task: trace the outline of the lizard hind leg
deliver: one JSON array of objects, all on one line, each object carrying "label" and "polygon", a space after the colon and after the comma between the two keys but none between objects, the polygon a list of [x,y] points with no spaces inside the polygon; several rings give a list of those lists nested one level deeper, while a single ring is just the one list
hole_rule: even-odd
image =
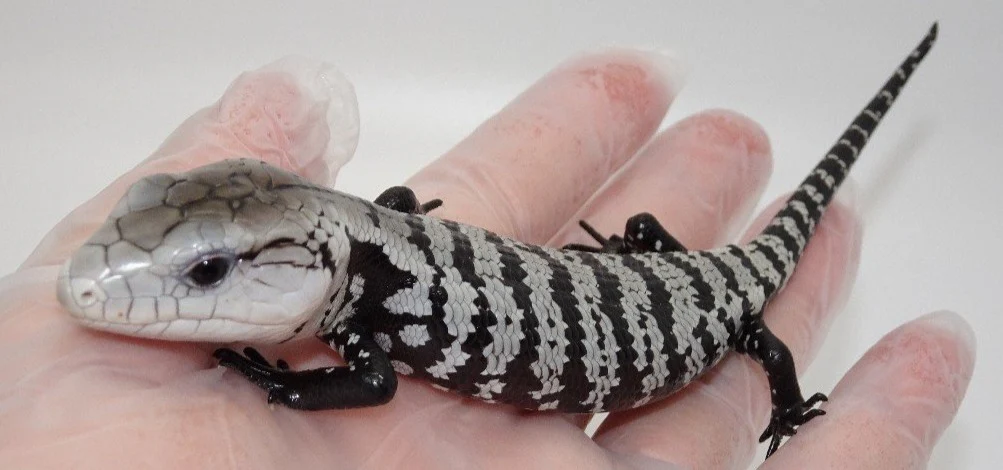
[{"label": "lizard hind leg", "polygon": [[413,190],[405,186],[394,186],[382,192],[374,201],[375,204],[400,212],[411,214],[425,214],[441,206],[443,202],[441,199],[434,199],[424,203],[419,202]]},{"label": "lizard hind leg", "polygon": [[777,450],[783,438],[796,434],[798,427],[814,418],[826,414],[823,410],[814,407],[828,399],[823,393],[816,393],[807,399],[803,398],[796,374],[793,358],[787,346],[768,329],[761,319],[756,319],[749,326],[747,331],[740,340],[736,348],[740,352],[748,354],[762,365],[767,376],[771,393],[772,411],[769,424],[760,437],[759,442],[770,441],[767,451],[767,458]]},{"label": "lizard hind leg", "polygon": [[593,227],[583,220],[578,223],[589,235],[599,243],[599,247],[579,244],[572,244],[566,245],[562,248],[572,250],[623,254],[686,251],[685,247],[663,227],[653,215],[645,212],[634,215],[627,220],[623,236],[612,235],[608,238],[604,237]]},{"label": "lizard hind leg", "polygon": [[667,252],[686,251],[685,247],[663,227],[654,215],[646,212],[634,215],[627,220],[624,235],[624,243],[640,252]]}]

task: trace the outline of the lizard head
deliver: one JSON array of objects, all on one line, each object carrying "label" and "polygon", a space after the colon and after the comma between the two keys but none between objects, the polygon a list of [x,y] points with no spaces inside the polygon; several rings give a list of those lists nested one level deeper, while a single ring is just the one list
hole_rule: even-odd
[{"label": "lizard head", "polygon": [[315,332],[318,312],[327,305],[334,276],[347,258],[347,238],[342,230],[327,223],[317,198],[311,195],[312,184],[295,175],[254,160],[228,160],[180,174],[158,174],[141,179],[130,188],[101,227],[65,264],[58,280],[58,299],[73,317],[89,327],[134,336],[176,340],[276,342]]}]

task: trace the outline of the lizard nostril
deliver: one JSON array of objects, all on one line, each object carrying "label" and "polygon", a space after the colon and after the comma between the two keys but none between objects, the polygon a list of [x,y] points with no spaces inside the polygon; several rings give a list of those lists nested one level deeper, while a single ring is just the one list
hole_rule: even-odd
[{"label": "lizard nostril", "polygon": [[106,295],[97,282],[89,279],[74,279],[68,284],[69,294],[78,309],[84,309],[91,307],[106,300]]},{"label": "lizard nostril", "polygon": [[97,296],[92,289],[85,289],[84,291],[80,292],[78,296],[77,303],[82,307],[86,307],[91,305],[97,301]]}]

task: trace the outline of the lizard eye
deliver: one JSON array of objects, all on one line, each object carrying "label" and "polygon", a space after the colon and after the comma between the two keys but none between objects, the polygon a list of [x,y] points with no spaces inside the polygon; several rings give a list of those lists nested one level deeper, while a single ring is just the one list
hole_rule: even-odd
[{"label": "lizard eye", "polygon": [[195,286],[204,288],[216,286],[228,275],[234,263],[230,257],[217,255],[204,258],[196,262],[186,270],[184,276],[189,281]]}]

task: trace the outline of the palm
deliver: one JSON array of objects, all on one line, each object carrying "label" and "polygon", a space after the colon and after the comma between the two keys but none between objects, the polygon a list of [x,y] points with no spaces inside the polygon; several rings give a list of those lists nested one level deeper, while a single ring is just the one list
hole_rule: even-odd
[{"label": "palm", "polygon": [[[244,114],[217,116],[222,107],[206,109],[184,125],[154,158],[118,181],[57,226],[20,270],[0,282],[0,354],[7,358],[0,367],[0,463],[1,467],[127,464],[167,467],[237,468],[482,467],[584,468],[662,462],[701,468],[734,468],[747,465],[770,410],[764,376],[750,360],[735,355],[686,390],[658,404],[611,416],[593,440],[580,431],[581,419],[549,413],[531,413],[460,398],[406,378],[390,405],[370,409],[305,413],[266,407],[262,393],[236,375],[211,366],[211,346],[139,340],[88,331],[70,322],[53,298],[59,265],[102,219],[130,182],[155,171],[176,171],[251,151],[284,167],[306,168],[318,180],[324,149],[305,141],[324,113],[294,113],[317,104],[298,94],[269,94],[277,86],[274,73],[249,78],[261,101]],[[705,248],[726,242],[746,219],[769,173],[769,145],[756,124],[726,111],[704,113],[675,125],[638,151],[652,137],[672,97],[646,57],[628,54],[589,57],[550,74],[445,156],[408,182],[423,200],[440,196],[446,203],[434,215],[476,224],[533,243],[587,242],[575,223],[585,217],[606,233],[618,232],[629,214],[652,211],[690,248]],[[938,350],[949,360],[922,372],[874,354],[865,358],[833,393],[829,416],[811,423],[770,461],[798,467],[820,459],[838,464],[842,455],[859,464],[888,462],[858,449],[867,442],[841,432],[863,420],[888,435],[937,435],[953,415],[972,368],[973,352],[964,342],[967,329],[942,327],[956,320],[943,316],[899,329],[877,345],[877,350],[899,341],[903,358]],[[859,250],[858,224],[850,212],[837,207],[827,215],[789,288],[773,303],[767,317],[774,330],[790,344],[801,368],[848,289]],[[910,412],[907,404],[885,416],[860,414],[865,404],[902,396],[923,394],[917,402],[937,404],[929,419],[906,426],[893,418]],[[335,361],[335,354],[316,342],[262,350],[269,358],[284,357],[297,369]],[[287,135],[238,133],[281,114],[303,117]],[[903,465],[922,463],[927,447],[897,453]],[[943,384],[950,378],[962,387],[910,386],[920,380]]]}]

